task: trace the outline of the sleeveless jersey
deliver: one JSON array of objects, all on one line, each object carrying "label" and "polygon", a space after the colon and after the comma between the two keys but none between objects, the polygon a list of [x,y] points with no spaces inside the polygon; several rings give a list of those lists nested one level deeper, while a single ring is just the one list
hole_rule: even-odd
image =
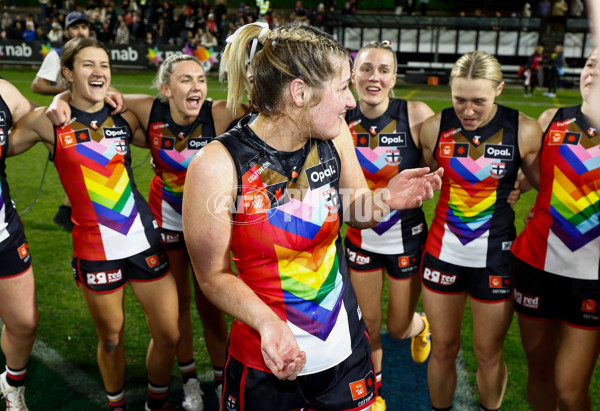
[{"label": "sleeveless jersey", "polygon": [[[235,164],[238,178],[238,206],[234,218],[231,248],[239,276],[291,329],[301,350],[306,352],[307,362],[300,375],[316,373],[334,366],[347,358],[364,330],[354,292],[348,277],[339,231],[342,219],[339,192],[340,159],[332,141],[311,140],[300,150],[291,153],[279,152],[266,144],[249,128],[247,115],[239,126],[218,138],[231,154]],[[238,360],[254,368],[269,372],[262,358],[259,333],[236,319],[231,328],[229,353]]]},{"label": "sleeveless jersey", "polygon": [[22,229],[22,225],[10,196],[9,188],[6,173],[6,162],[8,146],[9,131],[12,126],[12,116],[9,108],[0,95],[0,251],[2,248],[2,242],[8,238],[14,233]]},{"label": "sleeveless jersey", "polygon": [[[414,143],[410,130],[408,119],[407,101],[399,99],[392,99],[386,112],[376,119],[369,119],[360,112],[360,103],[345,115],[354,139],[356,154],[370,189],[374,190],[386,187],[390,179],[405,169],[419,167],[420,152]],[[382,254],[399,254],[418,248],[422,242],[420,237],[426,233],[426,222],[422,208],[399,211],[394,210],[381,222],[375,227],[362,230],[348,227],[347,238],[354,244],[366,250]]]},{"label": "sleeveless jersey", "polygon": [[440,131],[433,155],[440,166],[444,168],[441,192],[426,244],[426,251],[442,261],[465,267],[489,267],[511,262],[510,246],[515,237],[514,212],[506,200],[513,188],[521,161],[518,143],[518,111],[498,104],[494,118],[487,124],[473,131],[464,131],[453,107],[442,111]]},{"label": "sleeveless jersey", "polygon": [[155,175],[151,181],[149,199],[150,207],[160,227],[174,231],[182,231],[182,201],[184,184],[188,166],[195,153],[215,137],[215,130],[212,115],[212,101],[205,101],[196,120],[191,125],[181,126],[176,124],[171,117],[169,105],[161,102],[157,98],[153,103],[146,135],[149,143],[152,155],[152,163]]},{"label": "sleeveless jersey", "polygon": [[130,165],[131,159],[129,145],[133,135],[128,124],[120,115],[110,116],[111,108],[106,106],[96,113],[87,113],[71,107],[73,122],[64,128],[55,127],[55,141],[52,159],[56,167],[63,186],[73,206],[72,215],[75,224],[72,232],[75,257],[86,260],[113,260],[130,257],[143,251],[160,241],[160,236],[148,205],[135,186]]},{"label": "sleeveless jersey", "polygon": [[597,129],[591,126],[587,119],[581,111],[581,106],[559,108],[544,135],[541,158],[540,190],[537,197],[534,209],[534,216],[528,223],[513,245],[512,250],[516,257],[541,270],[566,277],[590,280],[599,280],[600,246],[600,206],[600,137]]}]

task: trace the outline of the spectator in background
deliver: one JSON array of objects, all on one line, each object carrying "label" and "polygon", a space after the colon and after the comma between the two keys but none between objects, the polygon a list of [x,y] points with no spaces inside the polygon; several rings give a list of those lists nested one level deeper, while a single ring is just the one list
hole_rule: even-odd
[{"label": "spectator in background", "polygon": [[544,18],[549,16],[551,12],[551,8],[552,6],[550,0],[539,0],[537,6],[535,16]]},{"label": "spectator in background", "polygon": [[57,22],[53,22],[51,28],[51,29],[48,33],[47,37],[50,42],[59,42],[63,41],[64,33],[59,23]]},{"label": "spectator in background", "polygon": [[427,12],[428,4],[429,0],[420,0],[420,9],[421,15],[425,16]]},{"label": "spectator in background", "polygon": [[556,0],[552,7],[552,13],[551,11],[552,16],[557,17],[562,17],[566,16],[567,13],[569,8],[568,5],[565,0]]},{"label": "spectator in background", "polygon": [[214,10],[215,20],[219,32],[221,33],[224,29],[224,24],[227,19],[227,8],[225,0],[215,0]]},{"label": "spectator in background", "polygon": [[559,85],[560,76],[564,74],[564,62],[563,45],[556,45],[554,51],[551,56],[549,60],[548,81],[548,91],[543,95],[551,98],[556,97],[556,92]]},{"label": "spectator in background", "polygon": [[202,46],[207,49],[215,47],[218,45],[218,41],[214,34],[210,31],[206,30],[201,39]]},{"label": "spectator in background", "polygon": [[533,55],[529,59],[528,66],[531,71],[531,75],[530,88],[529,93],[526,93],[525,97],[531,97],[537,85],[543,85],[543,71],[541,70],[543,61],[543,56],[544,46],[538,45],[534,50]]},{"label": "spectator in background", "polygon": [[213,35],[217,33],[217,26],[214,13],[209,13],[207,19],[205,23],[205,29],[206,31],[210,31]]},{"label": "spectator in background", "polygon": [[13,40],[18,40],[22,39],[23,33],[24,31],[23,22],[19,20],[20,21],[16,21],[13,25],[12,33],[10,33],[10,37],[9,38]]},{"label": "spectator in background", "polygon": [[522,15],[522,16],[526,18],[530,18],[531,16],[531,7],[530,3],[526,2],[523,8]]},{"label": "spectator in background", "polygon": [[12,21],[9,13],[8,12],[4,12],[0,21],[0,29],[4,30],[8,30],[11,26],[12,28]]},{"label": "spectator in background", "polygon": [[344,9],[341,12],[342,15],[349,15],[354,14],[351,4],[349,1],[346,1],[344,5]]},{"label": "spectator in background", "polygon": [[21,37],[24,41],[35,41],[35,34],[36,36],[35,30],[35,26],[33,22],[29,21],[28,20],[25,24],[25,30],[22,32]]},{"label": "spectator in background", "polygon": [[115,44],[122,44],[124,45],[129,44],[129,35],[130,37],[129,29],[126,24],[125,20],[121,19],[119,25],[119,26],[116,31],[115,42]]},{"label": "spectator in background", "polygon": [[573,0],[571,4],[571,16],[574,17],[582,17],[584,10],[584,4],[582,0]]},{"label": "spectator in background", "polygon": [[183,45],[185,33],[182,37],[182,32],[184,32],[183,24],[178,15],[173,15],[173,21],[169,27],[169,44],[178,46]]}]

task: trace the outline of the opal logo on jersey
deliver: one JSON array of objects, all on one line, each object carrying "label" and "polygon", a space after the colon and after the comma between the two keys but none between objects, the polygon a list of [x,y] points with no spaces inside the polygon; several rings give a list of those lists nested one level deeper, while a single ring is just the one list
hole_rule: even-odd
[{"label": "opal logo on jersey", "polygon": [[197,150],[202,148],[208,144],[208,143],[213,139],[204,137],[205,138],[190,138],[188,139],[187,148],[191,150]]},{"label": "opal logo on jersey", "polygon": [[511,161],[513,160],[514,152],[514,146],[510,145],[505,145],[485,144],[485,148],[484,155],[485,158],[491,158],[504,160]]},{"label": "opal logo on jersey", "polygon": [[451,285],[456,282],[457,276],[455,275],[444,273],[437,270],[433,270],[426,266],[423,272],[423,278],[433,283],[436,283],[445,286]]},{"label": "opal logo on jersey", "polygon": [[310,189],[314,190],[327,184],[337,180],[338,176],[337,165],[335,159],[330,159],[324,163],[316,165],[305,170],[306,176],[307,174]]},{"label": "opal logo on jersey", "polygon": [[388,147],[406,147],[406,133],[402,132],[400,133],[383,133],[379,134],[379,146]]},{"label": "opal logo on jersey", "polygon": [[104,138],[110,139],[113,138],[126,138],[128,134],[126,125],[121,127],[103,127],[103,130]]},{"label": "opal logo on jersey", "polygon": [[91,273],[86,273],[87,280],[87,284],[92,285],[100,285],[109,284],[121,281],[123,278],[121,269],[114,271],[107,271]]}]

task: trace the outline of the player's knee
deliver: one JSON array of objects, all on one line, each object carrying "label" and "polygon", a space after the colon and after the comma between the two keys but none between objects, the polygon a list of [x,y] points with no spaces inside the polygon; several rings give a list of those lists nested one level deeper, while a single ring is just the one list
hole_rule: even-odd
[{"label": "player's knee", "polygon": [[557,390],[561,403],[563,403],[568,407],[565,409],[585,409],[584,404],[589,401],[588,387],[583,384],[575,382],[574,380],[566,381],[560,379],[557,382]]},{"label": "player's knee", "polygon": [[101,343],[101,347],[105,353],[109,354],[113,352],[118,348],[121,343],[121,342],[118,338],[116,339],[103,339]]},{"label": "player's knee", "polygon": [[497,344],[489,345],[480,345],[474,344],[474,351],[477,358],[480,367],[495,367],[503,361],[502,356],[502,345],[495,345]]},{"label": "player's knee", "polygon": [[411,321],[389,321],[389,319],[387,323],[388,331],[392,337],[392,338],[400,340],[401,339],[405,339],[411,336]]},{"label": "player's knee", "polygon": [[444,342],[435,340],[435,342],[432,346],[432,356],[435,356],[437,361],[442,362],[449,362],[454,363],[458,355],[460,348],[460,341]]}]

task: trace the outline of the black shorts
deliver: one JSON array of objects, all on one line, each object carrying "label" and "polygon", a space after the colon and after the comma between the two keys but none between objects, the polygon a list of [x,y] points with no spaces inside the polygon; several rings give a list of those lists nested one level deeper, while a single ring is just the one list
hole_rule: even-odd
[{"label": "black shorts", "polygon": [[174,250],[185,249],[186,247],[183,231],[174,231],[162,228],[160,228],[161,240],[166,250]]},{"label": "black shorts", "polygon": [[223,390],[223,409],[245,411],[287,411],[300,409],[304,407],[321,411],[361,410],[371,406],[376,396],[374,365],[371,355],[369,338],[365,332],[349,357],[336,366],[321,372],[299,377],[293,381],[277,379],[273,374],[249,367],[229,355],[227,360]]},{"label": "black shorts", "polygon": [[402,254],[387,255],[368,251],[357,246],[346,237],[345,242],[346,259],[349,268],[355,271],[363,272],[379,270],[384,268],[391,277],[395,279],[407,279],[411,278],[418,273],[422,257],[422,246],[416,249]]},{"label": "black shorts", "polygon": [[8,278],[15,277],[24,273],[31,267],[32,259],[28,247],[28,243],[23,230],[19,230],[13,234],[2,243],[0,245],[0,278]]},{"label": "black shorts", "polygon": [[83,260],[73,256],[72,265],[73,273],[75,280],[78,284],[82,284],[88,289],[94,292],[101,293],[108,293],[113,292],[125,286],[127,281],[140,282],[155,281],[165,276],[169,271],[169,265],[167,256],[163,246],[156,248],[151,248],[133,256],[123,259],[105,261]]},{"label": "black shorts", "polygon": [[433,291],[445,294],[456,294],[466,292],[474,299],[482,301],[500,301],[512,298],[514,264],[512,262],[496,267],[465,267],[443,262],[426,252],[423,257],[422,270],[422,281],[427,288]]},{"label": "black shorts", "polygon": [[516,258],[514,299],[515,308],[519,315],[542,320],[559,319],[581,328],[600,328],[600,280],[586,280],[569,278],[550,273],[536,268]]}]

